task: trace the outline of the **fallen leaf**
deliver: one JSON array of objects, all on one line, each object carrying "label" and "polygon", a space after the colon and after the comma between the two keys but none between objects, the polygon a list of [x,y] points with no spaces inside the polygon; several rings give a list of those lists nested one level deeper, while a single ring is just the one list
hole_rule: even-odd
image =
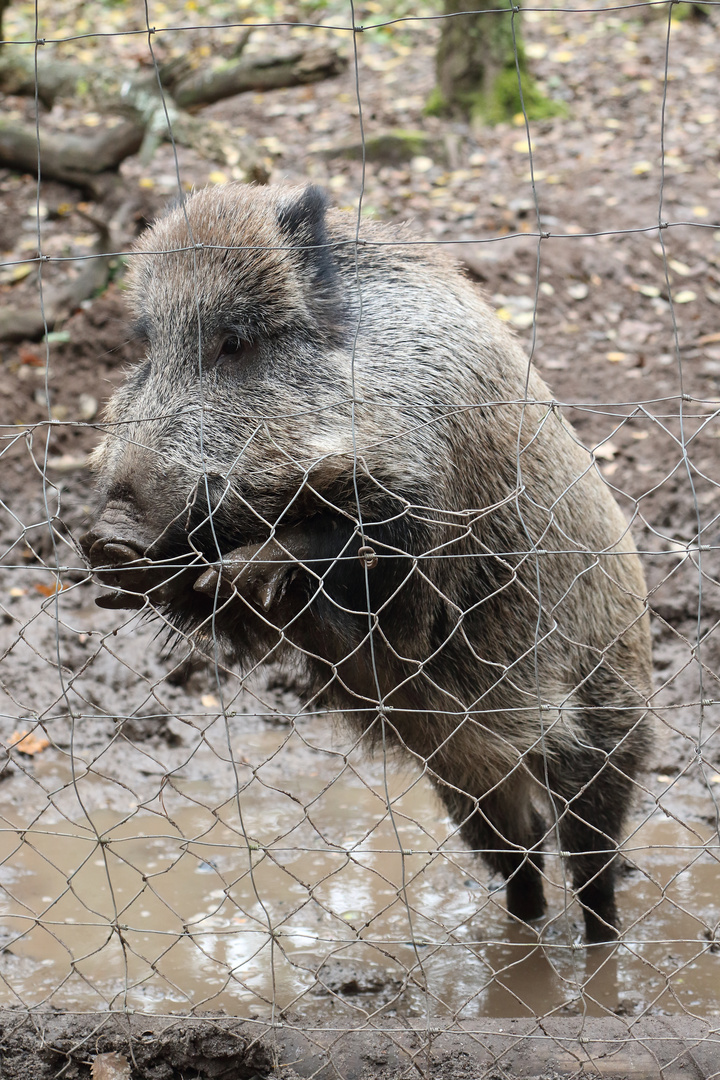
[{"label": "fallen leaf", "polygon": [[41,367],[45,365],[45,358],[40,356],[37,352],[30,348],[25,346],[20,346],[18,350],[18,357],[21,364],[30,366]]},{"label": "fallen leaf", "polygon": [[115,1052],[98,1054],[94,1059],[91,1068],[91,1074],[92,1080],[131,1080],[131,1070],[130,1065],[125,1055]]},{"label": "fallen leaf", "polygon": [[691,171],[692,166],[675,155],[668,154],[664,157],[666,170],[670,170],[676,172],[685,173]]},{"label": "fallen leaf", "polygon": [[615,363],[623,361],[627,358],[627,354],[623,352],[616,351],[606,353],[606,359],[611,362]]},{"label": "fallen leaf", "polygon": [[596,458],[606,461],[613,461],[617,452],[617,448],[612,443],[608,441],[599,446],[594,449],[593,453]]},{"label": "fallen leaf", "polygon": [[79,415],[82,420],[87,421],[91,420],[96,414],[98,410],[99,404],[97,399],[88,393],[81,393],[78,398],[78,405]]},{"label": "fallen leaf", "polygon": [[46,597],[52,596],[59,592],[63,591],[69,587],[68,584],[64,584],[59,582],[56,582],[51,585],[47,585],[42,583],[37,583],[34,587],[37,592]]},{"label": "fallen leaf", "polygon": [[697,299],[697,294],[692,290],[682,290],[675,295],[673,299],[676,304],[683,304],[691,302]]},{"label": "fallen leaf", "polygon": [[720,332],[716,332],[704,335],[697,339],[696,344],[701,345],[705,345],[720,342]]},{"label": "fallen leaf", "polygon": [[632,167],[632,173],[635,175],[643,175],[649,173],[653,167],[652,163],[647,161],[638,161]]},{"label": "fallen leaf", "polygon": [[5,284],[13,284],[22,280],[31,274],[34,268],[34,263],[20,263],[3,268],[0,272],[0,283]]},{"label": "fallen leaf", "polygon": [[217,698],[212,694],[206,694],[201,697],[201,703],[204,708],[215,708],[219,707],[219,702]]},{"label": "fallen leaf", "polygon": [[51,744],[47,738],[40,738],[25,729],[21,731],[15,730],[10,738],[9,746],[24,754],[32,756],[46,749]]}]

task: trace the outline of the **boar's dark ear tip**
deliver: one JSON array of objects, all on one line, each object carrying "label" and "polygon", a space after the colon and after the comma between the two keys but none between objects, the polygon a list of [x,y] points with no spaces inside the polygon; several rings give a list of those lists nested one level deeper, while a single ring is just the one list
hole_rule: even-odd
[{"label": "boar's dark ear tip", "polygon": [[327,193],[323,188],[315,184],[311,184],[306,187],[303,194],[303,199],[309,210],[313,210],[319,214],[324,213],[327,208],[329,201]]},{"label": "boar's dark ear tip", "polygon": [[304,227],[310,227],[314,232],[324,221],[325,214],[328,204],[328,198],[325,190],[316,185],[309,185],[298,194],[294,196],[292,201],[282,204],[278,213],[278,222],[283,229],[293,233]]}]

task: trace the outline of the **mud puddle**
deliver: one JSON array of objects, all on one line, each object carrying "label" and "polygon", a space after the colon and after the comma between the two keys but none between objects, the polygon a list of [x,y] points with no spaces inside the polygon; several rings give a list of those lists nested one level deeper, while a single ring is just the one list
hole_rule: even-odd
[{"label": "mud puddle", "polygon": [[[273,1008],[300,1012],[307,1022],[396,1009],[405,1015],[510,1016],[556,1013],[718,1012],[718,844],[709,825],[686,825],[659,812],[631,828],[618,893],[625,935],[618,947],[584,948],[578,905],[566,903],[562,862],[548,854],[548,922],[537,929],[513,923],[504,909],[504,890],[459,843],[427,782],[411,772],[385,774],[381,761],[308,751],[308,735],[260,723],[245,735],[235,798],[200,760],[212,738],[207,726],[191,757],[196,767],[161,777],[151,798],[136,800],[137,779],[126,775],[125,798],[103,808],[107,782],[90,772],[74,778],[47,762],[43,786],[63,792],[30,827],[0,789],[2,888],[0,892],[0,1005],[49,1005],[66,1009],[128,1008],[177,1012],[206,1008],[239,1016],[270,1015]],[[709,807],[689,799],[684,818],[702,820]]]}]

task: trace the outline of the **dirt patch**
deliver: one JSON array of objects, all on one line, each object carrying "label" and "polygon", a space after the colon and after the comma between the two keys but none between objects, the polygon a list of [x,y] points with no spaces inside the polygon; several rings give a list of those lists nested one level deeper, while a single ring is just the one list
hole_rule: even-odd
[{"label": "dirt patch", "polygon": [[[104,1062],[110,1076],[108,1059],[127,1065],[119,1074],[154,1080],[179,1080],[191,1071],[195,1080],[261,1080],[266,1077],[288,1080],[341,1076],[347,1080],[374,1080],[379,1075],[394,1080],[416,1075],[441,1080],[471,1080],[479,1076],[502,1076],[514,1080],[563,1080],[570,1077],[601,1076],[607,1080],[627,1080],[628,1075],[675,1080],[713,1075],[717,1058],[717,1035],[704,1023],[689,1019],[638,1022],[635,1040],[630,1044],[620,1021],[587,1021],[580,1027],[577,1021],[550,1020],[541,1028],[532,1021],[507,1021],[503,1027],[488,1024],[479,1029],[434,1024],[432,1032],[420,1025],[385,1023],[382,1032],[370,1026],[341,1034],[304,1033],[285,1022],[272,1029],[222,1018],[182,1020],[106,1016],[78,1017],[39,1013],[31,1021],[22,1013],[0,1012],[0,1049],[10,1048],[3,1060],[5,1080],[50,1080],[60,1075],[76,1080],[88,1078]],[[571,1049],[582,1035],[581,1057]]]},{"label": "dirt patch", "polygon": [[2,1011],[0,1015],[0,1044],[4,1077],[8,1080],[47,1080],[62,1075],[74,1080],[96,1076],[104,1055],[117,1054],[115,1072],[109,1069],[104,1075],[123,1080],[131,1066],[133,1075],[154,1080],[176,1080],[190,1071],[199,1080],[219,1078],[249,1080],[272,1075],[273,1055],[268,1046],[251,1027],[230,1021],[189,1023],[177,1022],[146,1024],[142,1018],[102,1016],[92,1018],[46,1014],[30,1020],[18,1013]]}]

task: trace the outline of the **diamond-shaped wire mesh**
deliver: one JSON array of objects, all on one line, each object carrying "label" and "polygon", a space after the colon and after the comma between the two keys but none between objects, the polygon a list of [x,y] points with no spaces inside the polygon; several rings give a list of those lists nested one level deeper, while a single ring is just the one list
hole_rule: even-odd
[{"label": "diamond-shaped wire mesh", "polygon": [[[527,55],[559,115],[536,122],[525,94],[517,118],[493,128],[424,116],[444,11],[269,4],[267,19],[242,5],[148,5],[143,18],[117,4],[15,4],[4,11],[4,56],[33,60],[36,182],[8,157],[0,185],[6,215],[0,329],[10,343],[2,354],[0,553],[0,1041],[14,1078],[30,1045],[48,1076],[95,1062],[93,1076],[216,1075],[221,1060],[244,1076],[531,1076],[720,1075],[719,1018],[718,462],[720,250],[716,4],[699,5],[702,22],[674,16],[691,5],[526,9],[472,16],[512,22],[521,87]],[[137,69],[147,100],[142,148],[107,185],[42,173],[46,142],[74,127],[111,129],[116,74]],[[240,47],[248,69],[323,49],[331,81],[250,91],[190,116],[177,87]],[[104,295],[63,310],[62,287],[112,257],[113,281]],[[66,83],[51,98],[46,74],[68,66],[109,68],[101,89]],[[23,307],[40,312],[41,343],[5,331]],[[31,117],[21,83],[5,82],[11,127]],[[174,199],[176,204],[130,253],[134,236]],[[327,189],[339,212],[303,189],[307,180]],[[132,305],[142,344],[127,336]],[[416,216],[415,231],[392,223]]]}]

